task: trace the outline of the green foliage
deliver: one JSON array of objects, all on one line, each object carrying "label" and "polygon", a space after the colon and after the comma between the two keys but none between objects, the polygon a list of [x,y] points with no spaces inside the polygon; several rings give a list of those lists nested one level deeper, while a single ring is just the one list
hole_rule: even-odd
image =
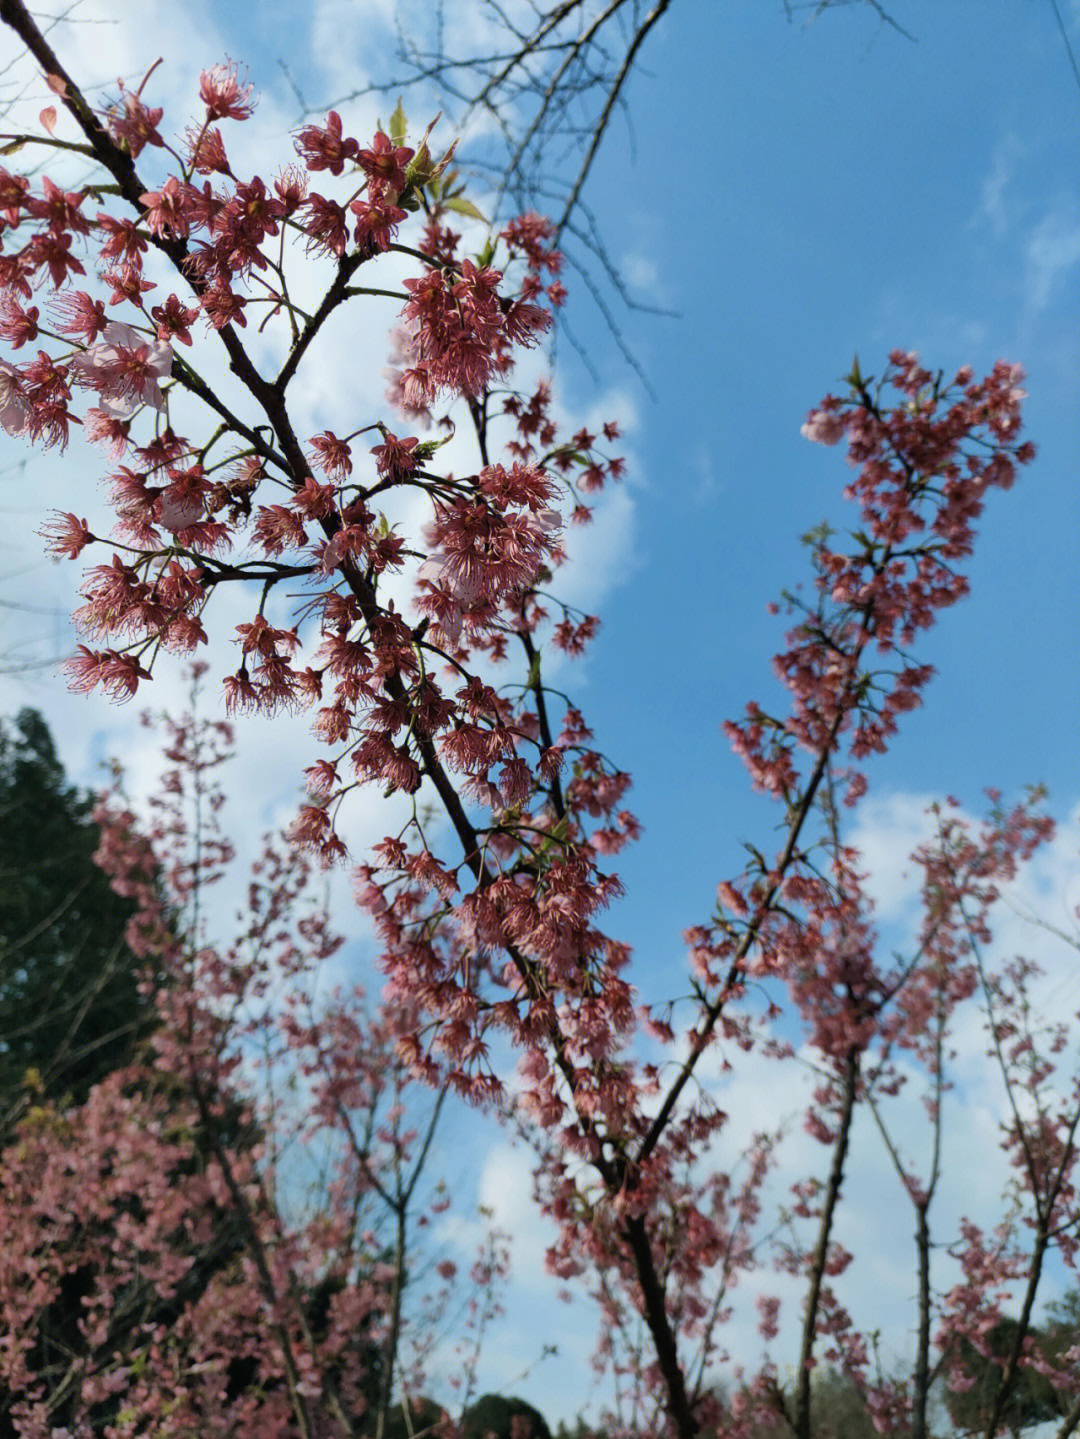
[{"label": "green foliage", "polygon": [[550,1429],[541,1414],[523,1399],[486,1393],[467,1408],[461,1418],[460,1439],[487,1439],[491,1434],[497,1439],[552,1439]]},{"label": "green foliage", "polygon": [[[429,1397],[422,1396],[401,1401],[390,1408],[387,1414],[383,1439],[409,1439],[423,1435],[428,1439],[437,1439],[437,1432],[445,1413],[441,1406]],[[365,1434],[374,1433],[373,1429],[364,1429]]]},{"label": "green foliage", "polygon": [[1056,1344],[1061,1348],[1067,1348],[1080,1338],[1080,1286],[1071,1290],[1049,1306],[1049,1319],[1045,1333],[1052,1344]]},{"label": "green foliage", "polygon": [[397,147],[404,144],[407,136],[408,124],[400,96],[396,106],[390,117],[389,137]]},{"label": "green foliage", "polygon": [[[989,1338],[992,1358],[982,1355],[967,1341],[962,1341],[960,1356],[964,1367],[975,1379],[974,1387],[961,1392],[947,1391],[946,1404],[952,1423],[964,1433],[983,1430],[993,1411],[1008,1357],[1011,1352],[1019,1326],[1017,1319],[1005,1318],[991,1331]],[[1014,1436],[1026,1429],[1058,1417],[1062,1412],[1058,1395],[1049,1380],[1025,1365],[1016,1374],[1001,1412],[1002,1421]],[[1044,1330],[1034,1329],[1031,1336],[1036,1346],[1049,1352],[1053,1349],[1054,1327]]]},{"label": "green foliage", "polygon": [[93,1084],[130,1060],[152,1025],[152,1006],[139,995],[136,965],[122,938],[133,904],[114,894],[92,858],[100,839],[91,815],[92,799],[69,786],[46,723],[37,711],[23,710],[14,722],[0,722],[0,1140],[27,1099],[82,1102]]},{"label": "green foliage", "polygon": [[579,1417],[571,1427],[563,1421],[559,1421],[555,1434],[554,1439],[604,1439],[603,1435]]},{"label": "green foliage", "polygon": [[816,1439],[878,1439],[878,1433],[868,1412],[862,1396],[853,1382],[838,1370],[827,1368],[815,1372],[811,1395],[811,1426]]},{"label": "green foliage", "polygon": [[[856,1384],[841,1371],[828,1366],[822,1366],[814,1370],[811,1388],[810,1431],[814,1439],[879,1439],[879,1432],[875,1427],[862,1394]],[[776,1389],[773,1412],[766,1412],[749,1428],[750,1439],[787,1439],[795,1432],[789,1418],[795,1414],[795,1398],[793,1388],[789,1386],[786,1390]],[[706,1430],[702,1439],[722,1439],[725,1431],[722,1427],[719,1431]],[[909,1430],[891,1430],[892,1439],[909,1439]],[[728,1393],[722,1388],[715,1395],[726,1402]]]}]

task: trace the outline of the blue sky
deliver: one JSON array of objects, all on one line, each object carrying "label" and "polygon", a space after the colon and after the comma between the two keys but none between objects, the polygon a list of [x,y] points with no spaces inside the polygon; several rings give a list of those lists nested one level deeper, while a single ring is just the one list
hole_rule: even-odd
[{"label": "blue sky", "polygon": [[[595,384],[566,342],[558,346],[556,380],[568,414],[623,418],[630,462],[624,491],[603,508],[567,583],[600,613],[604,626],[586,662],[564,673],[606,752],[636,780],[630,801],[646,832],[617,865],[628,887],[611,927],[634,944],[643,992],[669,995],[684,974],[681,929],[708,916],[717,880],[739,870],[744,838],[766,847],[775,815],[750,787],[718,726],[751,699],[776,695],[768,662],[784,630],[765,605],[808,573],[798,535],[822,519],[845,523],[843,454],[807,444],[798,431],[807,410],[859,359],[878,374],[891,347],[918,349],[931,369],[1015,359],[1028,369],[1027,429],[1040,451],[1011,493],[991,495],[971,569],[972,597],[943,618],[921,651],[941,672],[871,777],[873,803],[861,828],[887,920],[904,925],[896,871],[924,800],[950,791],[977,810],[982,787],[1045,782],[1062,817],[1080,801],[1080,564],[1080,93],[1049,0],[982,0],[975,6],[892,4],[908,40],[859,5],[788,23],[779,0],[674,0],[627,89],[634,141],[616,118],[586,190],[615,260],[641,300],[675,311],[677,319],[618,311],[624,337],[647,373],[655,398],[644,392],[592,306],[572,292],[568,316],[600,376]],[[284,57],[312,103],[348,90],[386,54],[391,0],[316,0],[310,7],[260,0],[250,6],[147,4],[134,34],[120,0],[86,0],[83,25],[55,41],[77,75],[133,79],[163,52],[162,93],[191,96],[198,67],[228,54],[249,66],[263,99],[245,142],[258,155],[258,125],[282,135],[297,115],[277,61]],[[91,465],[34,456],[23,470],[17,444],[2,446],[5,600],[69,608],[75,569],[50,566],[23,537],[48,488],[82,515],[96,504]],[[122,747],[148,783],[154,760],[128,713],[68,696],[59,677],[47,672],[6,681],[5,710],[32,702],[50,717],[74,777],[91,783],[99,758]],[[291,804],[290,775],[301,769],[304,727],[245,725],[237,789],[242,828],[253,833]],[[496,1136],[478,1131],[470,1152],[480,1194],[504,1204],[506,1222],[525,1224],[528,1166]],[[554,1323],[533,1253],[521,1261],[528,1282],[509,1319],[498,1375],[512,1377],[540,1322]],[[554,1418],[573,1411],[589,1389],[584,1363],[568,1354],[518,1386]],[[57,620],[0,611],[0,650],[64,643]],[[1050,889],[1075,883],[1075,825],[1039,882]],[[1080,51],[1080,6],[1059,0],[1062,21]],[[588,1344],[589,1322],[583,1303],[569,1332]],[[1061,974],[1070,1001],[1080,993],[1075,969]],[[358,108],[357,133],[379,108],[372,100]],[[159,690],[172,699],[178,686],[164,673]]]},{"label": "blue sky", "polygon": [[[843,524],[845,465],[839,453],[808,446],[798,432],[804,411],[848,369],[853,354],[878,374],[890,347],[917,348],[932,368],[1016,358],[1028,369],[1027,425],[1041,452],[1020,485],[988,507],[972,565],[972,598],[944,618],[926,648],[941,675],[872,776],[876,787],[953,790],[973,802],[988,783],[1009,790],[1040,779],[1065,803],[1080,789],[1075,719],[1080,692],[1080,502],[1076,461],[1080,437],[1080,95],[1047,4],[895,7],[917,38],[908,42],[860,7],[789,25],[767,4],[674,7],[631,93],[638,163],[630,169],[617,125],[590,200],[599,214],[620,214],[619,228],[656,268],[659,297],[682,315],[676,322],[630,318],[625,327],[659,397],[639,400],[636,573],[606,608],[604,636],[589,667],[589,711],[602,735],[625,723],[628,696],[637,721],[617,755],[637,779],[635,798],[649,837],[622,866],[651,871],[658,853],[671,856],[678,885],[662,884],[635,905],[632,930],[675,928],[695,887],[703,900],[759,813],[715,724],[771,690],[766,658],[779,646],[782,622],[765,615],[766,602],[807,573],[798,535],[822,518]],[[676,732],[679,774],[692,784],[699,816],[688,844],[685,810],[664,782],[664,750]]]}]

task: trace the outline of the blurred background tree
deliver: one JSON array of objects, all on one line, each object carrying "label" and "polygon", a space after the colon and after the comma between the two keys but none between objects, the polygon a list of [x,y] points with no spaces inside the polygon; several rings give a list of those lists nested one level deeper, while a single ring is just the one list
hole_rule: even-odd
[{"label": "blurred background tree", "polygon": [[460,1424],[460,1439],[525,1439],[552,1439],[551,1432],[542,1415],[531,1405],[521,1398],[488,1393],[481,1396],[463,1412]]},{"label": "blurred background tree", "polygon": [[[945,1404],[952,1423],[964,1434],[984,1432],[993,1414],[1006,1363],[1016,1338],[1019,1324],[1014,1317],[1004,1317],[989,1334],[990,1356],[982,1354],[966,1340],[961,1347],[962,1364],[975,1381],[971,1388],[961,1391],[946,1391]],[[1000,1411],[1000,1420],[1015,1439],[1026,1430],[1066,1416],[1070,1401],[1064,1398],[1045,1375],[1025,1365],[1019,1371]],[[1080,1343],[1080,1290],[1073,1290],[1049,1308],[1047,1322],[1029,1332],[1030,1347],[1059,1369],[1075,1368],[1076,1358],[1067,1353]]]},{"label": "blurred background tree", "polygon": [[91,814],[94,798],[69,785],[45,719],[36,710],[24,709],[13,722],[0,720],[0,1143],[30,1102],[80,1103],[104,1075],[129,1063],[155,1024],[152,1000],[140,993],[138,965],[122,938],[134,906],[111,890],[108,879],[92,861],[100,836]]}]

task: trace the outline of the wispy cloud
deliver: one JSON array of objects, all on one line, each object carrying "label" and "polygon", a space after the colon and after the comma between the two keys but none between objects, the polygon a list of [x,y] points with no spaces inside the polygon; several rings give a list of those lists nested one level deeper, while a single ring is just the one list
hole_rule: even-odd
[{"label": "wispy cloud", "polygon": [[1080,216],[1075,202],[1070,202],[1049,212],[1032,230],[1025,248],[1025,296],[1030,309],[1040,311],[1047,307],[1061,286],[1067,282],[1071,273],[1080,263]]},{"label": "wispy cloud", "polygon": [[1005,234],[1018,217],[1024,204],[1016,195],[1013,182],[1026,150],[1016,134],[1008,133],[993,150],[990,172],[982,184],[978,217],[989,219],[998,237]]}]

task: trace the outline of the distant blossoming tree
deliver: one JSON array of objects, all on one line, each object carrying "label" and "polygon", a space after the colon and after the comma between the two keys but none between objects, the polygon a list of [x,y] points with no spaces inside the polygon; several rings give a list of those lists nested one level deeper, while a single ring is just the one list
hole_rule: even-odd
[{"label": "distant blossoming tree", "polygon": [[[450,1202],[444,1188],[424,1176],[444,1097],[416,1084],[395,1053],[398,1033],[417,1024],[407,1006],[372,1010],[360,989],[319,994],[326,964],[341,946],[311,888],[313,863],[302,853],[269,841],[252,868],[239,930],[224,948],[208,943],[200,920],[213,889],[228,877],[233,849],[217,826],[223,798],[216,779],[231,742],[227,724],[187,717],[164,721],[168,767],[144,828],[116,792],[98,805],[99,865],[132,909],[125,937],[142,968],[143,1001],[157,1016],[139,1052],[105,1075],[80,1105],[36,1101],[6,1142],[0,1179],[0,1229],[6,1262],[0,1270],[0,1313],[6,1341],[0,1363],[0,1433],[92,1433],[322,1433],[328,1424],[373,1437],[418,1396],[455,1288],[456,1264],[424,1252],[423,1235]],[[468,1375],[475,1363],[473,1332],[490,1315],[505,1262],[501,1238],[491,1234],[469,1278],[473,1312],[457,1330],[458,1365]],[[295,1149],[310,1156],[324,1179],[315,1193],[288,1157]],[[300,1079],[305,1100],[288,1100]]]}]

